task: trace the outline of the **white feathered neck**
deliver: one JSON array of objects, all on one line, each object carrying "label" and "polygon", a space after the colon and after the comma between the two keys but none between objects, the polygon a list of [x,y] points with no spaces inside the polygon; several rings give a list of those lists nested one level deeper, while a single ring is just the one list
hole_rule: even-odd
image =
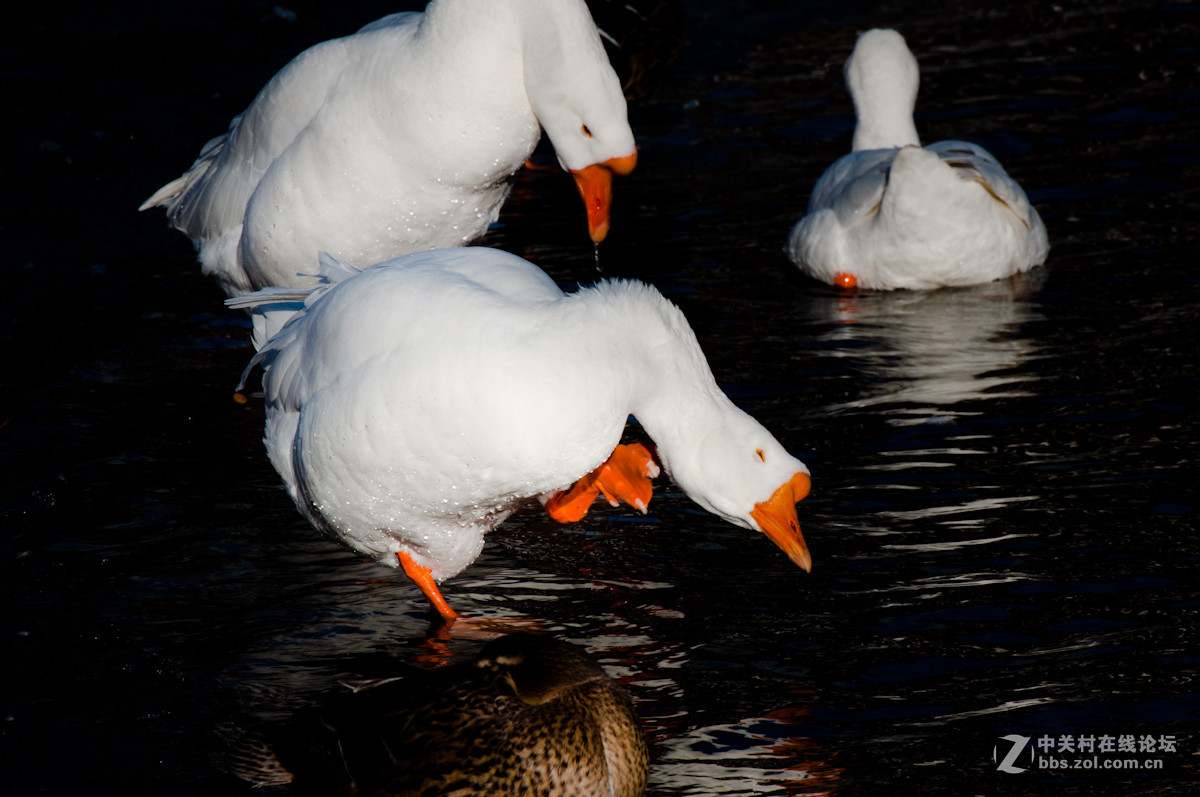
[{"label": "white feathered neck", "polygon": [[919,68],[916,60],[907,47],[903,36],[894,30],[874,29],[861,35],[844,68],[845,83],[855,108],[856,124],[852,145],[853,151],[886,149],[920,145],[913,117],[919,82]]},{"label": "white feathered neck", "polygon": [[606,282],[578,292],[572,298],[588,309],[577,316],[611,333],[608,362],[625,362],[631,391],[629,410],[657,445],[658,456],[666,472],[699,506],[743,528],[757,528],[748,514],[755,504],[766,499],[797,472],[808,472],[759,422],[735,405],[719,387],[695,335],[681,310],[651,287],[639,282]]}]

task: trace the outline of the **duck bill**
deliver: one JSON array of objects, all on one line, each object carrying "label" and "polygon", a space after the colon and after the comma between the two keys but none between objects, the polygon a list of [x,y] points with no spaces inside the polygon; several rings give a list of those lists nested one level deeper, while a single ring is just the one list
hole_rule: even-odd
[{"label": "duck bill", "polygon": [[807,495],[811,486],[810,476],[805,473],[797,473],[766,501],[756,504],[750,515],[760,528],[792,561],[806,572],[811,572],[812,560],[800,529],[795,504]]},{"label": "duck bill", "polygon": [[586,209],[590,236],[595,244],[601,243],[606,237],[609,230],[612,195],[612,179],[614,174],[627,175],[635,168],[638,155],[634,152],[627,156],[614,158],[576,170],[571,171]]}]

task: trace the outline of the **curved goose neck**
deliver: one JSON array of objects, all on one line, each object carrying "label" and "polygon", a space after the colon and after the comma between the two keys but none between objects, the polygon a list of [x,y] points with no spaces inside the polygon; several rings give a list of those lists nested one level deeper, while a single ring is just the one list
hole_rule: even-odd
[{"label": "curved goose neck", "polygon": [[625,366],[614,371],[615,379],[625,381],[622,389],[628,397],[628,412],[634,416],[657,445],[662,463],[673,476],[676,463],[690,462],[705,439],[698,431],[717,428],[735,407],[718,386],[699,344],[683,313],[653,288],[637,282],[607,282],[576,294],[588,304],[594,327],[604,331],[607,340],[606,349],[613,359]]},{"label": "curved goose neck", "polygon": [[[524,31],[513,0],[432,0],[410,38],[388,47],[364,46],[357,57],[370,60],[368,71],[381,76],[373,103],[377,112],[373,115],[385,140],[395,127],[410,144],[406,163],[448,182],[475,185],[502,181],[519,169],[540,138],[540,126],[526,95],[522,46]],[[379,35],[391,35],[384,28]]]},{"label": "curved goose neck", "polygon": [[[548,101],[560,100],[562,93],[552,87],[568,86],[579,77],[580,66],[590,62],[607,64],[607,56],[585,2],[581,0],[433,0],[426,8],[416,46],[431,43],[427,57],[438,59],[445,69],[472,72],[485,86],[494,88],[498,83],[497,70],[511,70],[522,75],[518,83],[526,83],[534,76],[539,76],[550,87]],[[535,105],[538,86],[524,85]]]},{"label": "curved goose neck", "polygon": [[615,158],[625,158],[634,153],[634,139],[627,120],[627,106],[617,76],[611,65],[590,12],[584,0],[520,0],[515,15],[521,27],[524,64],[524,84],[530,106],[553,146],[561,164],[566,169],[577,170]]}]

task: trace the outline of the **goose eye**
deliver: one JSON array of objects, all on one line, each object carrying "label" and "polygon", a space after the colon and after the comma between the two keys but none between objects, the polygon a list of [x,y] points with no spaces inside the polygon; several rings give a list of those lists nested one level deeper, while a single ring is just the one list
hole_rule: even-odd
[{"label": "goose eye", "polygon": [[593,134],[592,133],[586,124],[582,124],[581,129],[582,133],[588,138],[592,138]]},{"label": "goose eye", "polygon": [[756,449],[755,453],[761,461],[765,463],[765,455],[762,449]]}]

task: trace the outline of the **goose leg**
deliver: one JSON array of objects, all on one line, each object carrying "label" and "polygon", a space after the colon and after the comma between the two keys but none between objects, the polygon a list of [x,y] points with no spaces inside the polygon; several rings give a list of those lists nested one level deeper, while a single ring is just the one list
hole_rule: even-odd
[{"label": "goose leg", "polygon": [[430,569],[418,564],[405,552],[397,552],[397,557],[405,573],[420,589],[433,609],[437,612],[446,623],[451,623],[459,616],[446,602],[431,574]]}]

